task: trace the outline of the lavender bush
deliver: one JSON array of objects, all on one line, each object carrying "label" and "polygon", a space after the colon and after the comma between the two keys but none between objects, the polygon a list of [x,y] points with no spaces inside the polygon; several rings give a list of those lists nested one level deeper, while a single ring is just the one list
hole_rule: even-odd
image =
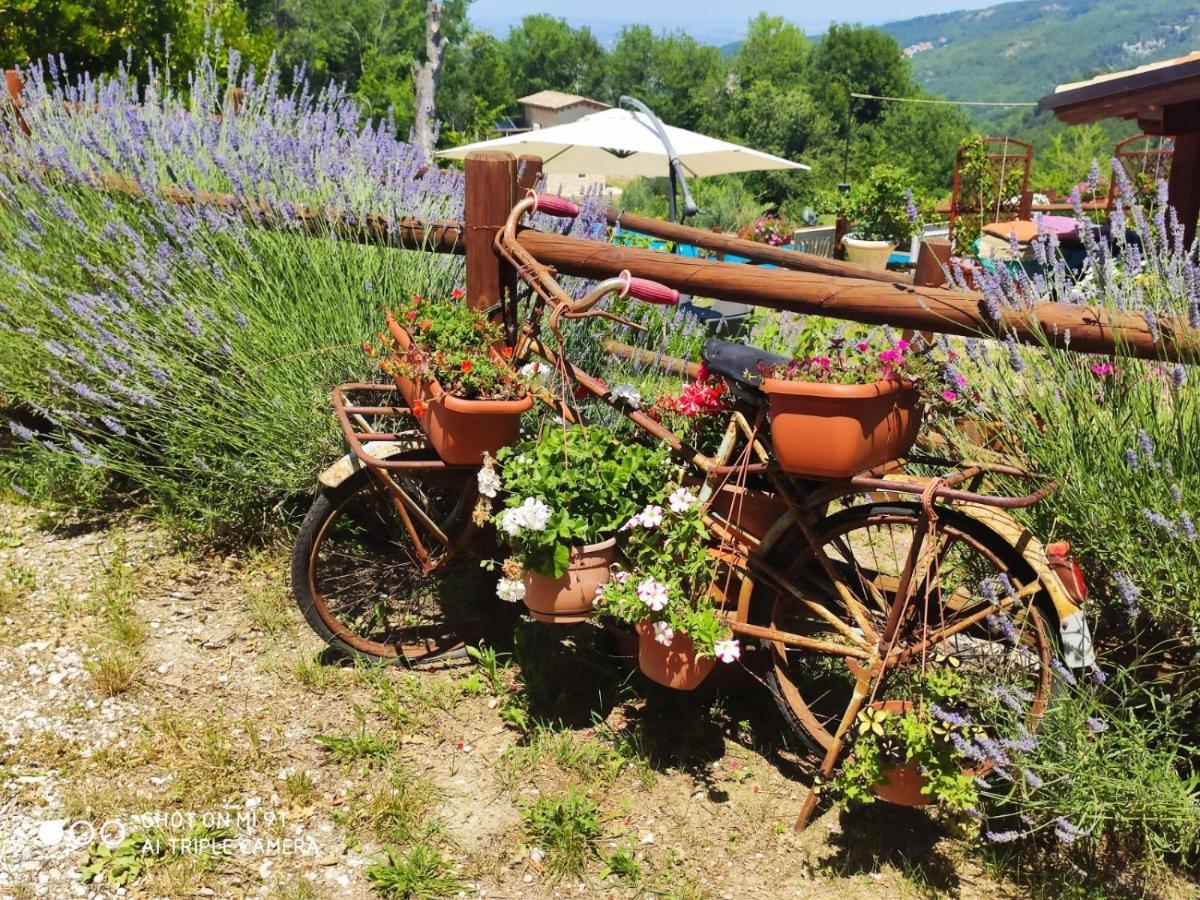
[{"label": "lavender bush", "polygon": [[[1112,624],[1136,621],[1150,627],[1155,637],[1183,635],[1200,625],[1200,548],[1195,521],[1200,514],[1200,386],[1196,370],[1172,363],[1089,356],[1008,342],[967,341],[961,367],[980,392],[980,415],[1001,422],[1000,434],[1013,454],[1061,480],[1062,489],[1026,513],[1036,534],[1070,541],[1085,567],[1090,585]],[[1121,167],[1113,165],[1122,192],[1108,224],[1116,241],[1093,240],[1082,211],[1078,213],[1088,257],[1081,278],[1070,273],[1054,235],[1037,238],[1033,248],[1045,271],[1031,276],[1002,270],[984,279],[985,304],[997,314],[1001,307],[1022,308],[1050,294],[1061,300],[1141,314],[1153,332],[1165,315],[1200,324],[1200,276],[1195,249],[1184,247],[1182,228],[1163,202],[1149,215],[1139,207]]]},{"label": "lavender bush", "polygon": [[[212,533],[254,526],[287,495],[309,493],[316,472],[341,450],[326,397],[333,382],[370,375],[360,345],[379,329],[383,302],[415,291],[444,297],[461,279],[461,263],[449,257],[350,244],[331,231],[311,238],[298,234],[297,205],[323,204],[356,216],[370,209],[436,221],[461,215],[462,179],[451,171],[419,175],[420,155],[379,123],[359,126],[359,112],[335,86],[313,95],[303,83],[292,94],[281,93],[277,72],[239,74],[233,53],[226,77],[239,82],[245,95],[237,116],[221,116],[220,78],[207,62],[193,74],[188,97],[174,96],[152,76],[140,82],[127,72],[101,83],[84,76],[68,83],[60,65],[27,73],[29,139],[9,130],[0,136],[8,161],[0,174],[0,385],[8,421],[0,462],[14,491],[48,498],[94,501],[117,491],[172,517],[186,529]],[[179,206],[156,194],[161,184],[179,184],[190,190],[233,191],[265,202],[273,229],[253,227],[236,210]],[[137,199],[94,189],[95,177],[106,173],[131,177],[147,196]]]}]

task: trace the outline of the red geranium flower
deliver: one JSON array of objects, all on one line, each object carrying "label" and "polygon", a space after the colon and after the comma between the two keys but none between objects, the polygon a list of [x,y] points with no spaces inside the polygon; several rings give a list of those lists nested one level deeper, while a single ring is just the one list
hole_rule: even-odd
[{"label": "red geranium flower", "polygon": [[418,417],[422,416],[427,410],[427,404],[420,400],[418,400],[412,404],[412,413]]},{"label": "red geranium flower", "polygon": [[461,363],[460,367],[463,372],[467,373],[471,371],[473,367],[473,362],[469,359],[464,359]]},{"label": "red geranium flower", "polygon": [[460,299],[465,295],[462,289],[456,287],[451,291],[451,295],[453,299]]},{"label": "red geranium flower", "polygon": [[416,320],[418,313],[414,310],[410,310],[406,313],[406,317],[409,322],[412,322]]}]

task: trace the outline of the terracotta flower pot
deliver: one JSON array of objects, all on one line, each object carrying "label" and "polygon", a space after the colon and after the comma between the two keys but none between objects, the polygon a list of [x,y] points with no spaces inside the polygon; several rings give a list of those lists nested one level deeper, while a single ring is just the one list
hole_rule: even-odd
[{"label": "terracotta flower pot", "polygon": [[688,636],[676,633],[669,648],[656,641],[650,619],[638,622],[638,661],[641,672],[652,681],[677,690],[694,690],[705,680],[716,664],[715,657],[698,658],[692,641]]},{"label": "terracotta flower pot", "polygon": [[614,537],[603,542],[571,549],[568,570],[558,579],[528,570],[524,576],[526,591],[524,602],[533,618],[546,622],[566,624],[584,621],[593,616],[596,591],[609,579],[610,567],[616,558],[616,542]]},{"label": "terracotta flower pot", "polygon": [[890,255],[896,248],[897,244],[887,241],[866,240],[849,237],[844,237],[843,243],[848,261],[854,264],[873,271],[885,271]]},{"label": "terracotta flower pot", "polygon": [[921,416],[919,392],[911,383],[892,380],[883,380],[868,384],[837,384],[783,380],[768,378],[762,380],[762,388],[769,396],[770,425],[774,455],[785,472],[827,478],[846,478],[905,455],[911,447],[919,431]]},{"label": "terracotta flower pot", "polygon": [[[881,770],[882,780],[872,787],[872,792],[882,800],[898,805],[912,807],[928,805],[932,799],[921,792],[927,782],[926,778],[920,774],[915,761],[902,765]],[[871,704],[871,708],[885,711],[894,716],[902,716],[912,708],[912,702],[903,700],[886,700]]]},{"label": "terracotta flower pot", "polygon": [[710,505],[711,512],[760,541],[780,517],[787,512],[787,504],[774,493],[749,489],[737,485],[725,484],[714,496]]},{"label": "terracotta flower pot", "polygon": [[[416,417],[440,458],[448,464],[481,465],[484,453],[493,454],[502,447],[514,443],[519,435],[520,416],[532,407],[532,396],[509,400],[467,400],[446,393],[436,380],[418,382],[396,374],[394,378],[398,390],[410,408],[424,403],[424,410]],[[415,346],[408,331],[389,315],[387,323],[401,354],[411,354]]]}]

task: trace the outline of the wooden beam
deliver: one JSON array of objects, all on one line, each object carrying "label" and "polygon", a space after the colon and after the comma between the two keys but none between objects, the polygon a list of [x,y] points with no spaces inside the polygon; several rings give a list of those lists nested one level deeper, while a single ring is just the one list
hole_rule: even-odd
[{"label": "wooden beam", "polygon": [[845,278],[693,259],[645,250],[615,246],[526,230],[517,239],[535,258],[564,274],[598,279],[615,276],[625,269],[690,294],[790,311],[955,335],[999,338],[1009,333],[1024,343],[1060,347],[1082,352],[1188,362],[1200,362],[1200,330],[1191,329],[1185,321],[1159,318],[1160,339],[1155,340],[1143,316],[1066,303],[1044,303],[1027,310],[1003,310],[997,323],[987,319],[982,296],[946,289]]},{"label": "wooden beam", "polygon": [[1168,185],[1168,204],[1174,208],[1185,230],[1185,244],[1190,246],[1196,235],[1197,221],[1200,216],[1200,132],[1176,135]]},{"label": "wooden beam", "polygon": [[664,240],[701,247],[718,253],[742,256],[757,262],[774,264],[782,268],[846,277],[855,277],[889,283],[905,283],[909,280],[905,276],[891,272],[876,272],[862,267],[821,256],[773,247],[728,235],[610,208],[606,214],[610,225],[617,225]]},{"label": "wooden beam", "polygon": [[15,69],[4,70],[4,75],[7,103],[18,129],[26,136],[30,136],[30,129],[25,121],[21,110],[24,105],[23,90],[23,79],[20,72]]},{"label": "wooden beam", "polygon": [[466,188],[464,211],[465,239],[467,263],[466,288],[468,302],[472,308],[485,309],[494,306],[507,296],[515,295],[517,274],[495,251],[494,242],[513,205],[517,187],[516,161],[512,155],[503,152],[481,151],[469,154],[465,160]]},{"label": "wooden beam", "polygon": [[1156,103],[1141,107],[1138,112],[1137,119],[1139,127],[1145,134],[1174,136],[1181,134],[1200,133],[1200,102],[1164,106]]}]

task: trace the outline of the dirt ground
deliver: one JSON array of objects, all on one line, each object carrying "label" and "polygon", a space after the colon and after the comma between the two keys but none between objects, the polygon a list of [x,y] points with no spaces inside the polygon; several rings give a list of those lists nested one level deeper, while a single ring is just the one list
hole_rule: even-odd
[{"label": "dirt ground", "polygon": [[[1004,897],[1022,893],[975,863],[970,846],[947,836],[926,813],[877,805],[852,814],[828,810],[804,836],[789,827],[806,793],[805,761],[778,739],[780,723],[760,689],[683,696],[649,686],[610,653],[590,625],[562,631],[524,621],[493,663],[466,662],[431,673],[354,668],[327,659],[287,595],[285,549],[224,556],[188,554],[155,527],[134,521],[71,526],[23,507],[0,505],[0,893],[0,897],[196,896],[302,898],[368,898],[390,883],[397,896],[561,897]],[[84,884],[85,865],[99,872],[100,881]]]}]

